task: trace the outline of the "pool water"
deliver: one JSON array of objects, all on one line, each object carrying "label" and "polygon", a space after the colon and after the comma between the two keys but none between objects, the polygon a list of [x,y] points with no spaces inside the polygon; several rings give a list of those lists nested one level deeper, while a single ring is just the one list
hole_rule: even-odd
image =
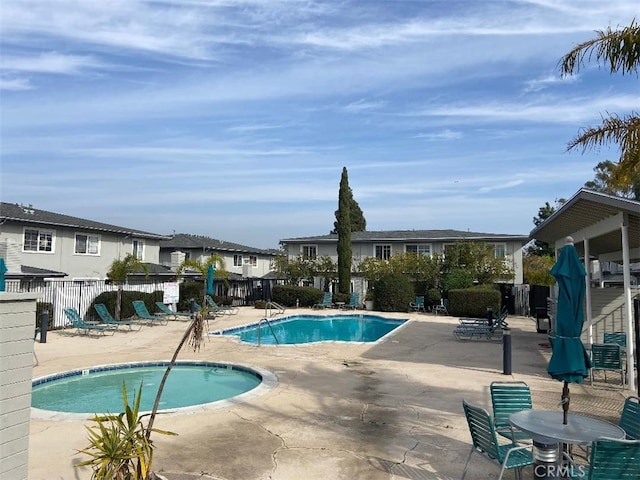
[{"label": "pool water", "polygon": [[375,342],[403,324],[407,320],[399,319],[389,319],[372,315],[335,315],[331,316],[309,315],[298,315],[275,320],[261,321],[261,323],[214,332],[218,335],[237,335],[242,342],[257,344],[299,344],[328,341],[355,342]]},{"label": "pool water", "polygon": [[[123,411],[122,386],[125,381],[130,406],[141,384],[142,390],[140,411],[148,411],[152,410],[159,384],[168,364],[156,364],[150,365],[138,364],[116,365],[89,370],[71,372],[34,382],[32,393],[32,406],[38,409],[91,414],[98,413],[119,413]],[[254,389],[261,383],[261,376],[251,370],[229,365],[202,362],[198,363],[177,364],[172,368],[164,387],[159,409],[172,409],[208,403],[236,396]]]}]

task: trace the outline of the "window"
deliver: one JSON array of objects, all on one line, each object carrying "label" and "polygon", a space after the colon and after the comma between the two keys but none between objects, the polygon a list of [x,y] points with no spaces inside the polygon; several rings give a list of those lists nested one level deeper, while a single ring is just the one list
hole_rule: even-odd
[{"label": "window", "polygon": [[245,265],[249,265],[253,267],[257,267],[257,256],[251,255],[248,256],[244,258],[244,263]]},{"label": "window", "polygon": [[76,254],[99,255],[100,236],[95,235],[76,234],[75,239],[75,249],[74,253]]},{"label": "window", "polygon": [[375,253],[375,257],[381,259],[385,260],[389,260],[389,259],[391,255],[391,245],[375,245],[374,248]]},{"label": "window", "polygon": [[23,251],[46,252],[53,252],[54,231],[50,231],[25,228],[24,232]]},{"label": "window", "polygon": [[415,253],[416,255],[420,255],[431,256],[431,245],[427,244],[410,244],[405,246],[405,251],[408,253]]},{"label": "window", "polygon": [[495,244],[494,247],[495,257],[498,258],[502,258],[502,259],[506,258],[506,244]]},{"label": "window", "polygon": [[143,252],[144,244],[143,240],[135,239],[133,241],[133,255],[139,260],[143,260]]},{"label": "window", "polygon": [[315,245],[302,245],[302,254],[303,258],[308,259],[315,259],[317,256],[317,246]]},{"label": "window", "polygon": [[233,266],[236,267],[241,267],[243,264],[243,256],[240,254],[234,254],[233,261]]}]

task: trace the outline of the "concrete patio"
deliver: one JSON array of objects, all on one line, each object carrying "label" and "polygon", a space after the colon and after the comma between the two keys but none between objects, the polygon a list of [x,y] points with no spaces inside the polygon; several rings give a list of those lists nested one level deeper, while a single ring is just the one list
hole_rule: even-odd
[{"label": "concrete patio", "polygon": [[[513,344],[512,375],[502,374],[502,344],[480,340],[457,342],[452,334],[457,318],[414,313],[384,315],[413,320],[381,342],[372,345],[331,343],[290,346],[251,346],[223,337],[210,338],[197,353],[185,347],[178,359],[235,363],[267,369],[278,377],[278,385],[270,391],[247,402],[205,412],[158,418],[156,427],[179,433],[177,437],[155,436],[154,470],[171,480],[206,478],[233,480],[422,479],[459,479],[470,448],[470,437],[462,409],[462,398],[490,409],[488,387],[491,381],[522,380],[530,384],[535,408],[558,409],[562,384],[550,379],[545,372],[550,352],[545,335],[536,333],[534,319],[509,316]],[[71,331],[49,331],[46,344],[35,343],[34,377],[98,364],[170,359],[188,324],[174,320],[166,326],[143,327],[139,332],[116,332],[114,336],[96,337],[75,336]],[[86,421],[30,420],[29,479],[90,479],[91,470],[75,468],[74,464],[86,458],[76,453],[87,445]],[[588,384],[571,385],[571,411],[586,413],[617,422],[624,398],[632,393],[611,382],[607,388],[592,388]],[[265,312],[244,306],[238,315],[212,320],[211,329],[256,322]],[[472,460],[469,479],[495,479],[497,467],[476,455]],[[319,313],[301,309],[285,313]],[[325,310],[320,314],[336,314],[336,310]]]}]

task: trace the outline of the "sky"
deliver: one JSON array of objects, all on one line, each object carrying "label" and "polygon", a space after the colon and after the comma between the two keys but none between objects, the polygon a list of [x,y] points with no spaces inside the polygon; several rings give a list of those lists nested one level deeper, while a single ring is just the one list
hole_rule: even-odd
[{"label": "sky", "polygon": [[350,187],[365,216],[368,230],[451,229],[476,232],[529,235],[540,207],[571,196],[594,176],[593,167],[602,160],[620,158],[616,148],[566,152],[567,143],[585,127],[599,125],[603,115],[636,113],[640,105],[639,77],[614,74],[590,62],[574,76],[561,78],[557,62],[576,45],[595,37],[598,30],[628,26],[640,13],[637,0],[197,0],[3,0],[0,9],[0,200],[59,213],[160,234],[191,233],[259,248],[277,248],[280,239],[328,234],[333,227],[342,168],[347,167]]}]

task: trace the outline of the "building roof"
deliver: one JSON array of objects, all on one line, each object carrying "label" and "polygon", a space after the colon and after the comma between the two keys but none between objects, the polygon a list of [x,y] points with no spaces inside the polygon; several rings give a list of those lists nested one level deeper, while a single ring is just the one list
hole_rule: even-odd
[{"label": "building roof", "polygon": [[211,238],[204,236],[180,233],[174,235],[168,239],[160,241],[160,249],[175,249],[179,250],[196,249],[202,249],[212,251],[247,253],[253,253],[265,255],[274,255],[277,253],[273,250],[265,250],[239,244]]},{"label": "building roof", "polygon": [[7,279],[18,279],[41,278],[55,278],[64,277],[68,275],[66,273],[35,267],[20,265],[20,272],[7,272],[5,275]]},{"label": "building roof", "polygon": [[[409,241],[424,242],[454,242],[459,240],[480,241],[518,241],[527,242],[530,238],[526,235],[519,235],[486,233],[452,230],[398,230],[394,231],[375,231],[351,232],[351,239],[352,243],[359,242],[405,242]],[[321,243],[336,243],[338,239],[338,234],[327,234],[327,235],[304,237],[291,238],[279,240],[281,244],[310,242]]]},{"label": "building roof", "polygon": [[[558,240],[562,241],[568,236],[574,236],[576,247],[580,254],[584,253],[583,240],[578,234],[585,232],[588,228],[596,226],[621,213],[628,217],[628,237],[630,249],[640,249],[640,201],[626,199],[582,188],[547,219],[530,232],[530,238],[552,245]],[[622,249],[622,236],[620,228],[614,228],[609,231],[605,231],[600,235],[589,239],[589,250],[590,256],[596,256],[608,253],[617,252]]]},{"label": "building roof", "polygon": [[36,225],[44,225],[112,233],[133,236],[142,238],[159,239],[170,238],[167,236],[143,231],[84,219],[56,213],[34,208],[30,205],[26,206],[19,204],[0,202],[0,223],[7,221],[11,221]]}]

